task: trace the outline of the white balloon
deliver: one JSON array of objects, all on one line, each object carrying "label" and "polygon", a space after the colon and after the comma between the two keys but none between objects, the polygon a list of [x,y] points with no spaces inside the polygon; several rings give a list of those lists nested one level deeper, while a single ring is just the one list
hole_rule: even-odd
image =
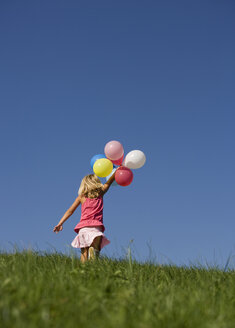
[{"label": "white balloon", "polygon": [[127,154],[122,165],[123,165],[128,168],[132,169],[136,169],[140,168],[145,164],[146,158],[145,154],[142,151],[138,150],[133,150]]}]

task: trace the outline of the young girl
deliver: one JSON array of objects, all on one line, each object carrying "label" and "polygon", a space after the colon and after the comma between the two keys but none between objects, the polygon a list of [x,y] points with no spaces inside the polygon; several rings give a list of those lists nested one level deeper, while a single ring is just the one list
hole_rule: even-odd
[{"label": "young girl", "polygon": [[78,196],[70,208],[65,213],[58,224],[54,227],[53,231],[57,233],[63,229],[63,224],[74,212],[79,205],[82,204],[80,221],[73,230],[78,234],[72,242],[71,245],[76,248],[81,248],[81,261],[84,262],[89,259],[93,259],[99,256],[100,249],[111,242],[105,237],[104,232],[105,228],[103,224],[103,196],[108,190],[114,180],[114,174],[110,177],[108,181],[103,185],[97,176],[93,174],[91,174],[84,177],[82,181],[78,192]]}]

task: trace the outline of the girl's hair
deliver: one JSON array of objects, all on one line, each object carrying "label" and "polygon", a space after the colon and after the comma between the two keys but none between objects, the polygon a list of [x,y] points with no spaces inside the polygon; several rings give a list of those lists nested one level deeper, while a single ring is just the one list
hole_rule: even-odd
[{"label": "girl's hair", "polygon": [[82,179],[80,187],[78,191],[78,195],[83,196],[87,198],[96,198],[98,197],[102,194],[103,190],[103,185],[99,179],[95,174],[89,174]]}]

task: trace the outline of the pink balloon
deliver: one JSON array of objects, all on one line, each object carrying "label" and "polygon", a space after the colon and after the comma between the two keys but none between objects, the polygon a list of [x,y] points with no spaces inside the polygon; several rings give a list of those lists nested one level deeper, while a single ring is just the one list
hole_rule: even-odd
[{"label": "pink balloon", "polygon": [[123,161],[124,157],[124,153],[121,158],[117,160],[112,160],[112,163],[116,165],[121,165]]},{"label": "pink balloon", "polygon": [[121,166],[121,167],[116,170],[115,175],[115,180],[118,184],[122,186],[126,186],[130,185],[133,180],[133,174],[131,170],[129,168]]},{"label": "pink balloon", "polygon": [[122,144],[120,142],[116,141],[109,141],[105,146],[105,147],[104,151],[107,158],[111,160],[119,160],[122,156],[124,154],[124,150]]}]

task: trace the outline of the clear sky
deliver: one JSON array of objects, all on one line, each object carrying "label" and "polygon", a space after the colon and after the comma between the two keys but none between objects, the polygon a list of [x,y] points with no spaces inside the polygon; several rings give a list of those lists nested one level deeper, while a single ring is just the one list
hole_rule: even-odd
[{"label": "clear sky", "polygon": [[63,232],[57,235],[52,233],[53,228],[76,198],[80,182],[84,175],[91,173],[90,160],[93,155],[103,152],[105,144],[111,140],[119,140],[123,145],[126,153],[134,149],[142,149],[148,160],[143,168],[134,171],[134,181],[129,187],[113,187],[105,197],[104,218],[107,237],[112,241],[103,253],[112,256],[123,256],[131,240],[134,254],[138,260],[153,258],[159,261],[186,264],[197,261],[224,264],[231,253],[231,261],[235,261],[235,153],[235,41],[235,4],[233,0],[163,1],[105,1],[101,0],[81,1],[77,0],[17,1],[0,1],[0,146],[1,152],[0,187],[1,218],[0,247],[10,250],[15,243],[22,247],[32,247],[43,250],[55,248],[59,251],[69,251],[69,246],[75,235],[73,229],[80,218],[79,208],[65,224]]}]

